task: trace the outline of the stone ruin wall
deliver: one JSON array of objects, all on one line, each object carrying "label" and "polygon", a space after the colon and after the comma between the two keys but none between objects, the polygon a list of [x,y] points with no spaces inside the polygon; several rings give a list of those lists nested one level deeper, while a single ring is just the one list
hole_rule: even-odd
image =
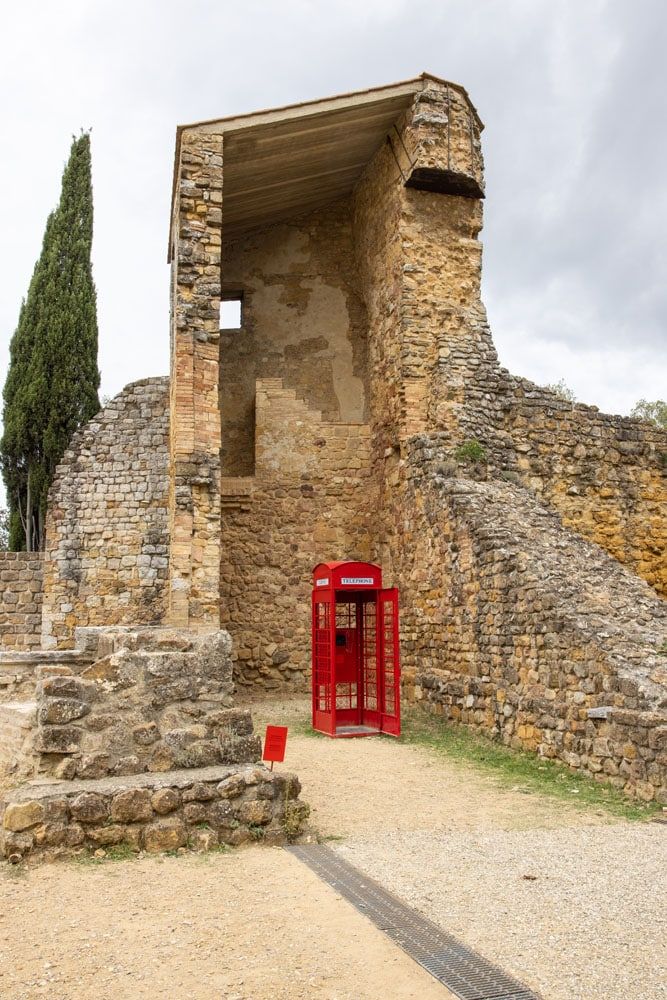
[{"label": "stone ruin wall", "polygon": [[475,728],[515,748],[529,750],[593,774],[642,799],[667,801],[667,606],[644,581],[630,573],[596,545],[565,529],[557,514],[544,507],[527,488],[499,480],[475,481],[463,465],[455,472],[443,457],[438,438],[423,436],[412,441],[409,457],[400,472],[410,512],[398,543],[402,582],[402,645],[405,693],[445,718]]},{"label": "stone ruin wall", "polygon": [[366,316],[356,277],[349,199],[340,199],[324,209],[299,216],[288,223],[255,230],[246,235],[225,242],[222,259],[223,293],[242,294],[242,327],[237,330],[220,331],[220,395],[222,476],[245,476],[254,474],[255,416],[255,384],[258,379],[280,379],[327,422],[363,423],[367,414]]},{"label": "stone ruin wall", "polygon": [[35,774],[68,779],[85,779],[258,761],[261,755],[260,739],[254,735],[250,713],[234,709],[230,635],[223,631],[193,635],[161,628],[82,628],[76,631],[78,647],[88,654],[88,664],[78,671],[63,666],[47,668],[36,685],[36,727],[33,743]]},{"label": "stone ruin wall", "polygon": [[369,559],[377,496],[370,473],[370,431],[366,424],[330,423],[283,384],[281,379],[262,379],[256,385],[256,477],[222,480],[222,532],[221,609],[222,623],[234,638],[235,680],[272,689],[285,682],[305,687],[310,671],[310,599],[312,567],[325,556]]},{"label": "stone ruin wall", "polygon": [[325,553],[332,557],[370,558],[370,516],[376,493],[371,485],[369,427],[364,421],[367,410],[366,316],[356,276],[350,199],[341,199],[323,210],[304,214],[287,223],[253,231],[223,247],[223,289],[243,294],[242,328],[220,333],[220,399],[222,444],[221,621],[234,637],[238,682],[273,687],[286,682],[303,685],[310,671],[310,582],[312,567]]},{"label": "stone ruin wall", "polygon": [[513,379],[512,407],[507,411],[505,428],[513,440],[517,469],[524,483],[545,503],[559,512],[567,526],[596,542],[627,567],[645,579],[662,597],[667,597],[667,433],[640,420],[601,413],[594,407],[569,404],[523,379]]},{"label": "stone ruin wall", "polygon": [[46,531],[42,641],[45,648],[66,647],[73,645],[74,628],[87,625],[146,624],[161,622],[165,614],[169,551],[167,514],[168,500],[168,451],[169,423],[167,378],[152,378],[130,384],[75,435],[57,470],[49,497]]},{"label": "stone ruin wall", "polygon": [[[665,800],[666,642],[665,604],[648,588],[580,536],[588,536],[665,593],[665,435],[637,420],[600,415],[594,407],[574,406],[500,368],[480,297],[481,246],[477,239],[482,220],[479,200],[404,188],[392,152],[385,146],[368,167],[354,196],[360,270],[369,317],[370,421],[381,494],[373,546],[389,580],[401,588],[403,649],[407,691],[448,717],[497,735],[512,746],[534,750],[605,778],[639,798]],[[419,153],[413,122],[419,116],[419,139],[431,163],[444,163],[443,142],[425,135],[429,118],[437,129],[445,110],[434,99],[405,122],[404,146]],[[475,438],[486,448],[487,461],[473,467],[457,460],[457,447]],[[551,510],[557,510],[580,535],[569,533]],[[547,528],[553,543],[545,553],[539,549]],[[481,170],[473,140],[471,164]]]},{"label": "stone ruin wall", "polygon": [[173,626],[217,628],[219,622],[220,534],[220,452],[221,446],[219,384],[220,302],[221,297],[222,137],[213,133],[185,131],[181,138],[180,177],[175,199],[173,226],[176,237],[169,254],[172,262],[170,341],[171,352],[170,411],[173,417],[170,438],[170,473],[169,518],[170,556],[167,619]]},{"label": "stone ruin wall", "polygon": [[41,617],[43,574],[43,562],[41,553],[11,552],[0,552],[0,650],[15,651],[27,651],[39,647],[41,639]]}]

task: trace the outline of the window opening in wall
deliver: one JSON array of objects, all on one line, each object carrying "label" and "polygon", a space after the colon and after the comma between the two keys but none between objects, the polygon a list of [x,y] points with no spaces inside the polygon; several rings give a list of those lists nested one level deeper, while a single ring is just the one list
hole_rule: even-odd
[{"label": "window opening in wall", "polygon": [[241,292],[227,294],[222,298],[220,306],[220,329],[225,330],[241,329],[242,325],[242,307],[243,297]]}]

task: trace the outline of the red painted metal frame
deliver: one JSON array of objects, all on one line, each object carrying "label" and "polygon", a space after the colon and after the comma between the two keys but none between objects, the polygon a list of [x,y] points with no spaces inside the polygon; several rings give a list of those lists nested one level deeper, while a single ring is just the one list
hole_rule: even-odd
[{"label": "red painted metal frame", "polygon": [[312,728],[334,737],[369,735],[377,731],[400,736],[400,680],[398,606],[398,590],[382,588],[382,568],[373,564],[351,561],[319,564],[313,572],[312,617]]}]

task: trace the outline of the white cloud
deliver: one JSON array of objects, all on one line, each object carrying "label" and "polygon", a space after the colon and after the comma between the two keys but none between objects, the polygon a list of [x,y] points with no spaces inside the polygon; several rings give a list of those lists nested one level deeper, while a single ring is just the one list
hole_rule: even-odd
[{"label": "white cloud", "polygon": [[617,0],[476,0],[368,0],[228,2],[157,0],[61,0],[54,4],[26,0],[4,11],[0,87],[6,99],[0,112],[4,142],[0,181],[4,196],[0,317],[0,377],[7,360],[7,347],[39,248],[47,214],[55,204],[72,133],[92,125],[95,220],[94,265],[99,297],[100,353],[104,394],[116,393],[127,381],[168,370],[168,276],[166,246],[175,124],[277,105],[402,79],[427,70],[465,84],[487,125],[484,138],[487,172],[484,284],[491,323],[503,362],[544,382],[563,377],[582,399],[625,412],[639,396],[664,397],[667,380],[667,301],[663,234],[667,226],[664,119],[667,70],[662,47],[667,10],[659,0],[630,4]]}]

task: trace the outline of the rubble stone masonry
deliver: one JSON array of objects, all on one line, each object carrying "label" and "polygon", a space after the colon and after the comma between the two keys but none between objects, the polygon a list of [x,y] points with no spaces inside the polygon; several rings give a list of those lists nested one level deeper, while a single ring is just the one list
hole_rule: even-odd
[{"label": "rubble stone masonry", "polygon": [[169,531],[171,543],[168,618],[173,625],[217,627],[219,620],[220,518],[220,474],[219,337],[221,281],[222,136],[204,132],[185,132],[182,138],[179,185],[175,205],[175,245],[172,249],[171,362],[171,408]]},{"label": "rubble stone masonry", "polygon": [[43,570],[43,561],[41,553],[10,552],[0,552],[0,650],[25,651],[40,646]]},{"label": "rubble stone masonry", "polygon": [[153,378],[130,384],[74,437],[58,468],[50,493],[46,529],[42,641],[45,648],[72,647],[75,626],[125,624],[149,624],[161,621],[165,615],[169,549],[167,528],[169,415],[168,410],[168,378]]},{"label": "rubble stone masonry", "polygon": [[371,558],[370,544],[378,495],[370,474],[370,434],[368,425],[326,422],[279,379],[260,379],[256,385],[256,476],[243,479],[222,479],[222,523],[221,606],[222,622],[234,638],[235,676],[238,683],[251,683],[270,688],[285,682],[303,686],[310,671],[310,593],[312,568],[324,552],[364,560]]},{"label": "rubble stone masonry", "polygon": [[467,468],[454,469],[444,460],[438,438],[424,436],[414,441],[400,474],[405,490],[400,552],[394,556],[401,566],[403,617],[403,652],[407,693],[447,718],[476,728],[516,748],[531,750],[608,780],[641,799],[667,801],[667,606],[644,581],[629,572],[596,545],[565,529],[558,515],[544,506],[528,488],[499,480],[475,481]]}]

